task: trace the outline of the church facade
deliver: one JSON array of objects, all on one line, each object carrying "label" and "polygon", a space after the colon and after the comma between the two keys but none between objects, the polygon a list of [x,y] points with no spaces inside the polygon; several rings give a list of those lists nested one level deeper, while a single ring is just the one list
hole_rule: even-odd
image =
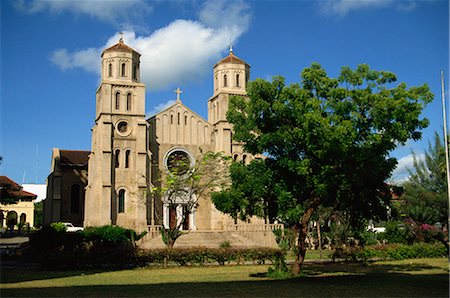
[{"label": "church facade", "polygon": [[[183,156],[193,163],[201,154],[209,151],[222,152],[237,161],[249,163],[254,157],[244,152],[242,144],[233,141],[232,125],[225,119],[230,95],[246,96],[246,85],[250,76],[250,66],[235,55],[231,48],[229,55],[213,66],[213,87],[212,96],[204,103],[208,105],[208,118],[204,119],[181,102],[181,90],[177,89],[177,100],[172,106],[147,119],[145,115],[145,85],[140,80],[140,54],[125,44],[122,39],[116,44],[102,52],[101,81],[96,93],[96,110],[95,123],[92,129],[92,148],[91,152],[54,149],[52,160],[52,171],[48,178],[47,200],[44,204],[44,223],[59,221],[73,221],[84,226],[118,225],[143,230],[148,226],[161,225],[168,227],[180,218],[184,207],[181,199],[175,211],[162,199],[148,198],[148,189],[157,184],[158,173],[167,171],[170,159],[175,156]],[[187,216],[186,225],[182,228],[192,230],[224,230],[228,226],[234,224],[234,220],[216,209],[209,197],[199,197],[198,208]],[[76,164],[60,163],[61,156],[69,154],[85,158]],[[84,207],[72,208],[73,204]]]}]

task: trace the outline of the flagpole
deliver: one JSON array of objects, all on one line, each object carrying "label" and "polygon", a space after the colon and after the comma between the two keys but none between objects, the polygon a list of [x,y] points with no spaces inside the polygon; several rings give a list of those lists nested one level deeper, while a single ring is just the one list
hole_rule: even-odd
[{"label": "flagpole", "polygon": [[444,137],[445,150],[446,164],[447,183],[448,207],[448,216],[447,229],[450,233],[450,168],[449,157],[448,136],[447,132],[446,111],[445,97],[444,76],[444,72],[445,71],[441,70],[441,88],[442,94],[441,92],[442,98],[443,115]]}]

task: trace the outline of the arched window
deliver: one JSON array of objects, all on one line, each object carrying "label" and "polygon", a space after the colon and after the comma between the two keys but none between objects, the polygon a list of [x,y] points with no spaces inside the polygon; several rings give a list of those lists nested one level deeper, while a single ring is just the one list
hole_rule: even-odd
[{"label": "arched window", "polygon": [[170,118],[171,120],[170,121],[172,125],[173,123],[173,115],[172,114]]},{"label": "arched window", "polygon": [[236,86],[239,87],[240,85],[239,78],[239,74],[236,74]]},{"label": "arched window", "polygon": [[120,189],[118,195],[118,212],[120,213],[124,213],[125,211],[125,191],[124,189]]},{"label": "arched window", "polygon": [[78,184],[74,184],[71,189],[71,213],[79,213],[80,207],[80,187]]},{"label": "arched window", "polygon": [[130,111],[131,109],[132,100],[132,96],[131,93],[129,93],[127,94],[127,98],[126,107],[127,111]]},{"label": "arched window", "polygon": [[224,87],[227,87],[227,75],[224,75]]},{"label": "arched window", "polygon": [[125,168],[129,168],[130,160],[130,155],[131,151],[130,150],[126,150],[125,155]]},{"label": "arched window", "polygon": [[126,76],[126,63],[122,63],[121,66],[121,76],[124,76],[122,77]]},{"label": "arched window", "polygon": [[108,65],[108,77],[112,77],[112,65],[110,62]]},{"label": "arched window", "polygon": [[118,149],[114,151],[116,152],[114,154],[115,164],[115,168],[118,168],[119,166],[119,162],[120,150]]},{"label": "arched window", "polygon": [[20,218],[20,222],[19,220],[20,224],[25,224],[26,222],[26,215],[25,213],[21,213]]},{"label": "arched window", "polygon": [[242,157],[242,163],[245,164],[246,164],[247,159],[247,155],[244,154]]},{"label": "arched window", "polygon": [[238,157],[238,154],[236,154],[233,156],[233,160],[236,161],[237,161]]},{"label": "arched window", "polygon": [[119,110],[120,108],[120,94],[118,91],[115,95],[115,106],[116,110]]}]

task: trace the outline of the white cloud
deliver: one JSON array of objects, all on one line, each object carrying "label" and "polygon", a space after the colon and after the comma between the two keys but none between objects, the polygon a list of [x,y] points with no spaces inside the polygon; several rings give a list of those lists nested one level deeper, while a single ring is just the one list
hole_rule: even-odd
[{"label": "white cloud", "polygon": [[386,7],[393,7],[400,10],[409,11],[415,9],[417,6],[417,1],[413,0],[405,0],[401,1],[389,0],[321,0],[319,3],[319,11],[324,14],[329,15],[336,15],[340,17],[344,17],[349,13],[355,11],[366,9],[374,9]]},{"label": "white cloud", "polygon": [[111,0],[107,1],[95,0],[71,0],[67,1],[61,0],[18,0],[13,2],[17,9],[23,12],[33,14],[31,13],[48,12],[58,14],[66,12],[76,14],[87,15],[99,19],[100,21],[126,23],[132,19],[132,18],[152,11],[152,7],[147,4],[144,0]]},{"label": "white cloud", "polygon": [[391,178],[392,182],[399,183],[406,181],[409,177],[409,171],[407,170],[413,170],[414,161],[414,157],[415,157],[417,161],[421,161],[425,159],[425,155],[426,154],[423,153],[419,154],[410,154],[403,157],[398,160],[398,163],[396,168],[393,172]]},{"label": "white cloud", "polygon": [[163,111],[173,105],[176,101],[177,100],[168,100],[167,102],[163,103],[161,103],[156,106],[150,111],[148,112],[146,116],[149,117],[153,116],[162,111]]},{"label": "white cloud", "polygon": [[58,66],[63,70],[70,69],[78,67],[83,68],[91,72],[95,72],[100,73],[100,60],[101,50],[94,48],[89,48],[84,50],[72,53],[68,53],[66,49],[58,49],[53,52],[50,59],[54,64]]},{"label": "white cloud", "polygon": [[[175,20],[165,27],[159,29],[147,36],[137,36],[134,31],[124,31],[124,42],[133,48],[141,54],[141,78],[149,90],[161,90],[173,85],[182,85],[197,80],[211,72],[211,64],[218,60],[223,50],[227,48],[230,41],[236,41],[248,28],[250,16],[247,4],[240,2],[226,2],[218,1],[204,3],[199,14],[201,21],[185,20]],[[81,68],[90,72],[100,73],[100,55],[102,50],[116,43],[119,39],[118,32],[108,40],[106,44],[98,48],[90,48],[79,51],[70,52],[65,49],[59,49],[54,51],[51,56],[51,61],[62,69]],[[228,20],[237,20],[229,24],[225,22],[211,26],[214,16],[218,19],[224,18],[218,16],[225,12]],[[214,10],[210,10],[213,2],[219,6]]]}]

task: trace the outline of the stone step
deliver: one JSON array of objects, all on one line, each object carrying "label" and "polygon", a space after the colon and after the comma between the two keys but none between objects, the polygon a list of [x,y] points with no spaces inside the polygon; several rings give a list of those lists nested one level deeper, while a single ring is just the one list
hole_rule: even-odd
[{"label": "stone step", "polygon": [[[269,242],[257,242],[242,236],[236,233],[224,231],[191,231],[179,237],[175,243],[174,247],[200,247],[217,248],[226,241],[230,244],[231,247],[244,247],[267,246],[274,246]],[[159,248],[164,248],[165,246],[160,235],[151,239],[145,239],[139,246],[144,249]]]}]

